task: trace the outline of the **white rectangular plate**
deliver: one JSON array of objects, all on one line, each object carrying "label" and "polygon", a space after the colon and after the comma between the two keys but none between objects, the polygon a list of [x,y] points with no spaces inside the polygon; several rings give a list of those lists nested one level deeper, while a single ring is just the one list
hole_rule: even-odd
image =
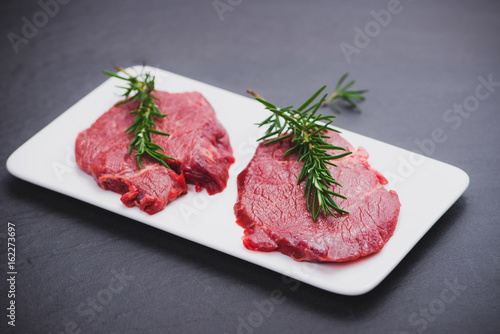
[{"label": "white rectangular plate", "polygon": [[[52,122],[24,144],[9,157],[7,164],[8,171],[19,178],[92,204],[231,255],[259,265],[331,292],[348,295],[358,295],[368,292],[383,280],[432,226],[461,195],[470,183],[466,173],[455,167],[393,146],[346,130],[341,130],[344,137],[356,147],[363,146],[368,150],[372,167],[380,171],[389,179],[391,188],[397,191],[402,205],[398,224],[393,236],[380,252],[356,261],[337,264],[299,263],[280,253],[264,253],[249,251],[242,244],[243,229],[236,224],[233,209],[237,196],[236,177],[246,166],[254,154],[259,133],[254,123],[262,121],[267,115],[261,104],[251,99],[181,76],[157,68],[147,67],[144,70],[156,75],[156,89],[172,92],[197,91],[203,94],[214,108],[220,121],[228,131],[236,160],[231,169],[227,188],[220,194],[210,196],[204,191],[196,193],[191,185],[188,194],[172,202],[160,213],[150,216],[136,208],[128,208],[123,205],[118,194],[100,189],[91,177],[77,167],[74,156],[74,145],[77,134],[88,127],[101,115],[120,99],[121,90],[115,86],[122,84],[118,79],[110,78]],[[133,67],[126,70],[134,73],[140,72],[143,67]]]}]

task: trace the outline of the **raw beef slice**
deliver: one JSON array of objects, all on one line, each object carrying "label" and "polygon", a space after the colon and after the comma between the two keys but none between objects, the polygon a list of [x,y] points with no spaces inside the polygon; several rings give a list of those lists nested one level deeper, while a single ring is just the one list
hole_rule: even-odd
[{"label": "raw beef slice", "polygon": [[173,170],[168,169],[146,155],[141,156],[142,170],[138,167],[134,153],[127,154],[127,149],[134,135],[128,135],[124,132],[132,123],[135,117],[130,111],[137,108],[138,104],[132,102],[113,107],[103,115],[89,128],[78,135],[75,147],[76,161],[83,170],[92,175],[101,188],[122,194],[122,202],[129,207],[136,206],[150,215],[160,211],[170,202],[187,191],[186,181],[195,184],[197,191],[204,187],[210,195],[221,192],[226,186],[229,175],[228,170],[234,159],[227,132],[218,121],[214,111],[208,102],[201,94],[196,92],[176,94],[170,94],[166,92],[156,91],[155,95],[160,99],[157,104],[161,112],[168,116],[155,119],[156,129],[170,134],[170,136],[153,135],[153,141],[165,149],[165,154],[174,157],[176,161],[167,161]]},{"label": "raw beef slice", "polygon": [[[243,242],[246,248],[256,251],[278,251],[289,256],[298,261],[331,262],[349,261],[379,251],[393,234],[398,218],[400,207],[398,195],[393,191],[388,191],[381,185],[387,183],[386,179],[368,165],[368,153],[361,148],[351,155],[334,161],[338,167],[328,166],[333,177],[342,184],[343,188],[336,186],[333,190],[344,194],[348,199],[336,198],[336,203],[350,213],[336,218],[330,215],[326,217],[322,214],[313,222],[312,215],[306,208],[306,200],[303,194],[304,181],[297,185],[297,180],[303,164],[298,162],[296,153],[283,157],[284,152],[291,148],[291,138],[274,144],[266,145],[261,143],[249,165],[238,175],[238,198],[234,208],[238,224],[244,228]],[[330,131],[326,140],[334,145],[353,151],[353,147],[336,132]],[[342,151],[331,151],[338,154]]]}]

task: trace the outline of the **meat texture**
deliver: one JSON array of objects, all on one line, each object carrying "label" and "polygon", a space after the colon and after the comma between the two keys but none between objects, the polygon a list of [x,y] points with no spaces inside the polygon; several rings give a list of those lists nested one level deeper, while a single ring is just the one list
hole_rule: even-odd
[{"label": "meat texture", "polygon": [[203,187],[211,195],[221,192],[226,186],[229,175],[228,170],[234,159],[227,132],[218,121],[214,111],[208,102],[201,94],[196,92],[173,94],[156,90],[155,94],[160,100],[156,102],[161,112],[168,115],[164,118],[155,119],[156,129],[170,134],[170,136],[153,135],[153,141],[165,149],[165,154],[174,157],[176,161],[166,161],[174,170],[169,170],[145,154],[141,159],[142,170],[138,167],[134,151],[127,155],[127,149],[134,135],[127,135],[124,131],[132,124],[135,115],[129,113],[139,105],[132,102],[113,107],[103,115],[89,128],[78,135],[75,146],[76,161],[81,168],[93,177],[101,188],[122,194],[122,202],[129,207],[136,206],[151,215],[160,211],[170,202],[187,191],[186,182],[195,184],[198,192]]},{"label": "meat texture", "polygon": [[[268,145],[261,143],[249,165],[238,175],[238,198],[234,208],[238,224],[245,229],[243,239],[244,246],[250,250],[267,252],[278,251],[289,256],[298,261],[329,262],[340,262],[349,261],[379,251],[393,234],[398,218],[400,207],[398,195],[393,191],[387,191],[382,185],[388,182],[382,175],[371,168],[368,162],[368,154],[362,147],[351,155],[335,161],[338,167],[329,166],[332,176],[343,185],[343,189],[337,186],[333,190],[347,196],[347,200],[338,197],[335,202],[350,213],[336,218],[330,215],[325,217],[322,213],[315,222],[306,207],[306,200],[303,194],[304,182],[297,185],[297,180],[303,164],[298,162],[296,153],[283,158],[283,154],[291,147],[291,139]],[[353,151],[353,147],[336,132],[330,131],[326,140],[334,145]],[[332,150],[333,154],[341,152]]]}]

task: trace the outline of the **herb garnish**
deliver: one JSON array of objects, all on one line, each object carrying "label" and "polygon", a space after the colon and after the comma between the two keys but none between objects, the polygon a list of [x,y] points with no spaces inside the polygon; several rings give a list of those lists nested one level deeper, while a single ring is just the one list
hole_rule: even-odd
[{"label": "herb garnish", "polygon": [[[293,136],[292,141],[295,145],[284,153],[284,157],[298,150],[298,161],[304,163],[298,179],[298,183],[306,179],[304,191],[308,211],[311,211],[315,222],[322,210],[325,216],[329,213],[336,218],[332,210],[336,211],[341,215],[348,212],[340,208],[332,197],[346,198],[346,197],[330,190],[332,184],[341,186],[332,176],[326,164],[337,166],[329,160],[339,159],[352,153],[346,152],[333,156],[327,153],[327,149],[345,150],[345,148],[335,146],[327,143],[324,139],[329,137],[323,133],[327,130],[335,130],[329,127],[335,117],[331,115],[315,115],[321,105],[325,101],[327,93],[318,102],[307,108],[327,86],[323,86],[298,108],[293,110],[293,106],[278,108],[271,103],[261,98],[251,90],[246,91],[274,114],[262,122],[257,124],[259,127],[269,126],[264,135],[258,141],[276,137],[266,142],[265,145],[278,142]],[[324,120],[325,124],[317,123]]]},{"label": "herb garnish", "polygon": [[[139,101],[140,103],[137,109],[130,111],[131,114],[137,114],[131,126],[124,131],[128,134],[135,134],[128,148],[128,154],[130,154],[134,148],[138,148],[135,154],[139,168],[142,169],[141,162],[141,156],[145,153],[169,169],[170,168],[164,159],[176,160],[174,158],[161,153],[160,150],[166,152],[163,148],[152,141],[152,134],[169,136],[169,134],[161,131],[155,130],[155,124],[153,116],[161,118],[167,116],[161,113],[154,100],[160,100],[151,94],[155,89],[155,77],[147,73],[133,76],[128,73],[122,67],[114,66],[117,71],[124,73],[126,77],[107,71],[102,72],[108,76],[115,77],[128,82],[129,87],[118,87],[127,90],[122,95],[126,99],[117,103],[116,105]],[[134,91],[136,95],[130,96]]]},{"label": "herb garnish", "polygon": [[266,107],[273,114],[262,122],[256,124],[260,127],[268,126],[265,135],[261,137],[257,141],[270,139],[264,145],[272,144],[292,137],[292,147],[283,154],[287,156],[294,152],[298,153],[298,161],[303,163],[297,184],[305,179],[304,195],[306,198],[307,210],[311,212],[315,222],[321,211],[326,217],[329,213],[336,218],[335,210],[340,216],[348,212],[340,208],[333,198],[337,197],[347,199],[345,196],[331,190],[332,185],[342,186],[333,177],[326,165],[331,165],[337,167],[331,160],[339,159],[353,153],[346,152],[335,155],[329,154],[327,150],[339,150],[346,151],[345,148],[332,145],[324,140],[330,137],[324,133],[328,130],[339,132],[329,126],[336,116],[330,115],[316,114],[320,107],[331,102],[336,98],[340,98],[357,107],[351,99],[363,100],[362,94],[367,90],[355,91],[346,91],[355,82],[352,81],[339,90],[340,86],[347,76],[347,72],[339,81],[332,96],[326,101],[327,94],[323,95],[318,102],[314,102],[327,86],[322,87],[297,109],[292,106],[280,108],[262,98],[252,90],[248,89],[247,92]]},{"label": "herb garnish", "polygon": [[340,110],[338,104],[333,100],[337,99],[341,99],[345,101],[352,106],[356,110],[360,111],[357,104],[353,100],[364,101],[365,97],[361,95],[369,91],[367,90],[353,90],[349,91],[348,89],[356,82],[353,80],[348,83],[343,87],[340,87],[345,79],[346,79],[349,73],[345,73],[340,79],[337,84],[334,91],[327,100],[322,103],[322,107],[327,105],[332,102],[338,111]]}]

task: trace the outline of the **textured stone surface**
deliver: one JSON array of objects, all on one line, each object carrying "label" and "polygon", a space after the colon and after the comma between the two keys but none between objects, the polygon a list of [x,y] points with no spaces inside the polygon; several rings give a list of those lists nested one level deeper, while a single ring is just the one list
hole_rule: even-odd
[{"label": "textured stone surface", "polygon": [[[378,31],[370,11],[387,10],[389,1],[230,1],[232,10],[222,13],[222,22],[211,1],[68,1],[15,53],[7,37],[9,31],[21,35],[24,16],[29,22],[41,8],[37,0],[7,0],[0,2],[0,92],[3,103],[0,126],[0,266],[5,273],[7,221],[17,224],[17,318],[15,332],[32,333],[107,333],[195,333],[280,332],[399,333],[489,333],[500,332],[498,312],[499,289],[498,202],[499,192],[500,86],[468,113],[446,112],[456,104],[471,103],[481,75],[500,82],[499,1],[401,1],[387,26]],[[373,291],[360,297],[344,297],[290,281],[273,272],[12,177],[5,169],[6,158],[19,146],[106,79],[100,71],[116,64],[125,67],[143,62],[241,94],[249,87],[279,105],[297,104],[324,83],[331,87],[348,70],[361,88],[370,88],[362,113],[343,111],[335,125],[411,150],[426,150],[428,155],[466,170],[472,181],[466,192],[423,238],[394,271]],[[355,46],[356,27],[364,31],[367,24],[374,36],[347,61],[339,47],[342,42]],[[5,277],[0,282],[0,332],[14,329],[6,324],[7,290]],[[422,147],[437,128],[443,129],[446,140]],[[455,118],[447,123],[444,116]]]}]

